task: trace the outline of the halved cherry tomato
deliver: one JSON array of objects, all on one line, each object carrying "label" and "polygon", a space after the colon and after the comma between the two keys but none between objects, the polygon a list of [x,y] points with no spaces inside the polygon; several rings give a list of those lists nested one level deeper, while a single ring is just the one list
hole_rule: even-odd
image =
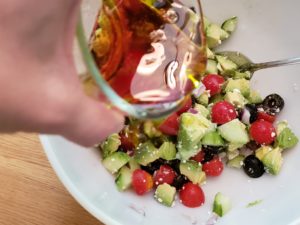
[{"label": "halved cherry tomato", "polygon": [[225,81],[223,77],[219,75],[215,74],[209,74],[204,77],[202,81],[207,90],[211,91],[210,92],[211,97],[212,96],[221,92],[222,88],[222,84],[223,85]]},{"label": "halved cherry tomato", "polygon": [[226,101],[221,101],[214,104],[211,111],[212,122],[219,124],[223,124],[228,122],[236,118],[237,117],[237,113],[234,106],[230,103]]},{"label": "halved cherry tomato", "polygon": [[178,115],[182,115],[180,114],[187,112],[192,106],[192,101],[191,97],[189,97],[184,104],[177,112]]},{"label": "halved cherry tomato", "polygon": [[275,128],[272,123],[264,120],[258,120],[251,124],[250,130],[250,134],[253,139],[258,143],[267,145],[273,143],[276,137],[276,132]]},{"label": "halved cherry tomato", "polygon": [[166,165],[161,165],[159,169],[160,170],[155,171],[154,175],[153,176],[154,184],[157,186],[161,184],[167,183],[168,184],[172,184],[176,176],[176,173],[170,166]]},{"label": "halved cherry tomato", "polygon": [[219,176],[223,171],[224,167],[222,161],[217,157],[210,161],[203,164],[202,169],[206,174],[206,175],[211,176]]},{"label": "halved cherry tomato", "polygon": [[159,130],[163,133],[169,135],[177,135],[179,128],[179,116],[175,113],[173,113],[159,126]]},{"label": "halved cherry tomato", "polygon": [[132,175],[132,186],[135,191],[138,195],[142,195],[146,193],[152,189],[153,185],[153,179],[151,175],[145,171],[141,169],[138,169],[134,171]]},{"label": "halved cherry tomato", "polygon": [[179,196],[182,203],[183,204],[188,207],[193,208],[198,207],[204,204],[205,200],[205,197],[203,191],[200,186],[197,185],[192,183],[193,182],[189,182],[185,184],[179,192]]},{"label": "halved cherry tomato", "polygon": [[205,155],[204,151],[201,150],[199,153],[196,153],[198,154],[191,158],[191,159],[200,163],[204,160]]},{"label": "halved cherry tomato", "polygon": [[271,115],[265,112],[258,112],[257,119],[258,120],[263,120],[273,123],[275,121],[276,117],[273,115]]}]

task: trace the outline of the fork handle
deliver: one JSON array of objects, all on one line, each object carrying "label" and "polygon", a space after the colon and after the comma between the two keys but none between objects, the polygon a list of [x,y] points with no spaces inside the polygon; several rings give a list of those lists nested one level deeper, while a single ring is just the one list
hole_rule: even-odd
[{"label": "fork handle", "polygon": [[[289,65],[299,64],[300,62],[300,57],[294,57],[296,58],[291,58],[287,59],[274,61],[261,63],[254,63],[247,66],[248,67],[247,69],[252,71],[253,72],[262,69],[276,67],[284,66]],[[246,68],[245,69],[246,71]]]}]

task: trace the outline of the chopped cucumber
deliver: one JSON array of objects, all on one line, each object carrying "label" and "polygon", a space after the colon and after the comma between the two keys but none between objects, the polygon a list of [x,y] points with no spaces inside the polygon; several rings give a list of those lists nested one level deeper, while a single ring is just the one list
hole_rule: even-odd
[{"label": "chopped cucumber", "polygon": [[227,149],[229,152],[234,151],[244,146],[244,144],[242,143],[229,143]]},{"label": "chopped cucumber", "polygon": [[228,32],[227,32],[220,27],[219,25],[212,23],[208,25],[206,29],[206,33],[207,43],[209,48],[214,48],[221,44],[222,40],[227,39],[229,36]]},{"label": "chopped cucumber", "polygon": [[160,137],[162,134],[154,125],[152,121],[148,120],[146,121],[145,121],[143,125],[144,131],[144,132],[149,138]]},{"label": "chopped cucumber", "polygon": [[198,104],[196,103],[194,107],[194,109],[198,111],[198,113],[199,113],[203,116],[207,118],[209,116],[209,112],[207,108],[200,104]]},{"label": "chopped cucumber", "polygon": [[130,170],[135,171],[133,170],[140,169],[140,166],[132,156],[129,161],[129,166]]},{"label": "chopped cucumber", "polygon": [[225,144],[224,140],[223,139],[220,134],[216,131],[211,131],[213,132],[210,132],[206,134],[205,135],[201,140],[202,144],[202,145],[217,146],[224,146]]},{"label": "chopped cucumber", "polygon": [[176,192],[176,188],[169,185],[170,184],[165,183],[160,185],[159,185],[156,190],[154,196],[157,201],[162,204],[169,207],[173,206],[173,205],[175,198]]},{"label": "chopped cucumber", "polygon": [[215,59],[215,54],[207,47],[206,48],[206,52],[208,60],[209,59],[213,59],[211,60]]},{"label": "chopped cucumber", "polygon": [[237,71],[235,71],[233,75],[234,80],[235,79],[239,79],[244,78],[248,80],[251,78],[251,73],[248,71],[243,72]]},{"label": "chopped cucumber", "polygon": [[288,127],[288,125],[287,121],[283,120],[285,121],[280,121],[280,122],[276,124],[276,132],[277,136],[280,135],[280,134],[284,129]]},{"label": "chopped cucumber", "polygon": [[231,143],[244,144],[248,143],[250,139],[245,125],[237,119],[235,119],[218,127],[218,130],[221,136],[226,140]]},{"label": "chopped cucumber", "polygon": [[180,169],[180,173],[186,176],[189,180],[195,184],[202,184],[206,179],[205,173],[202,170],[202,168],[201,163],[191,160],[187,160],[189,161],[181,162],[179,167]]},{"label": "chopped cucumber", "polygon": [[238,68],[237,64],[236,64],[232,61],[227,58],[227,57],[219,55],[216,55],[216,58],[217,60],[220,65],[219,71],[220,70],[222,74],[231,75],[235,73],[235,72]]},{"label": "chopped cucumber", "polygon": [[262,160],[267,153],[273,150],[274,149],[270,146],[261,146],[260,148],[255,151],[255,156],[260,160]]},{"label": "chopped cucumber", "polygon": [[120,191],[124,191],[130,187],[131,186],[132,178],[132,170],[125,166],[123,167],[122,167],[118,173],[118,174],[115,180],[116,185],[118,190]]},{"label": "chopped cucumber", "polygon": [[213,104],[218,102],[224,100],[224,96],[221,94],[217,94],[213,96],[212,96],[210,100],[210,104],[211,102]]},{"label": "chopped cucumber", "polygon": [[137,148],[137,150],[134,157],[137,163],[141,164],[141,165],[145,166],[152,162],[156,160],[160,157],[160,153],[158,149],[155,147],[151,141],[147,141]]},{"label": "chopped cucumber", "polygon": [[229,34],[233,32],[236,29],[238,21],[238,19],[235,15],[235,17],[230,18],[224,21],[221,27],[222,27],[222,29],[229,33]]},{"label": "chopped cucumber", "polygon": [[200,96],[196,98],[196,99],[198,103],[203,105],[206,106],[208,105],[209,101],[210,95],[208,91],[204,91]]},{"label": "chopped cucumber", "polygon": [[121,145],[120,136],[118,134],[114,133],[113,135],[112,133],[102,145],[103,155],[104,159],[105,158],[118,150],[119,146]]},{"label": "chopped cucumber", "polygon": [[102,162],[104,166],[109,172],[114,173],[118,172],[119,169],[129,162],[130,158],[126,153],[122,152],[114,152],[103,160]]},{"label": "chopped cucumber", "polygon": [[225,215],[225,214],[229,212],[232,206],[231,202],[229,197],[226,196],[219,192],[219,193],[216,194],[213,205],[213,212],[214,212],[221,217]]},{"label": "chopped cucumber", "polygon": [[250,104],[257,104],[262,102],[262,99],[259,92],[254,90],[250,90],[250,94],[249,95],[248,100]]}]

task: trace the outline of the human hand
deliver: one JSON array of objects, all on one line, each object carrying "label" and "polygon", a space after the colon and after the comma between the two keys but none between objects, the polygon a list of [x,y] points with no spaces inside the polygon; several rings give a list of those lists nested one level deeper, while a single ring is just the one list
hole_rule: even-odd
[{"label": "human hand", "polygon": [[107,108],[104,104],[93,100],[86,96],[83,91],[77,75],[72,57],[72,51],[75,28],[80,4],[80,0],[53,0],[49,1],[29,0],[12,0],[10,1],[0,1],[0,121],[0,132],[13,132],[17,131],[36,132],[51,134],[59,134],[84,146],[90,146],[102,140],[111,133],[119,131],[123,124],[123,115],[119,112]]}]

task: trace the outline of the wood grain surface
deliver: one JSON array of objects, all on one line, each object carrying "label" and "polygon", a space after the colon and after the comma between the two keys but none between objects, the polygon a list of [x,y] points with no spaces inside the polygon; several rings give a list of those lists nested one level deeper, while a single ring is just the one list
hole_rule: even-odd
[{"label": "wood grain surface", "polygon": [[77,203],[66,190],[60,182],[51,167],[43,151],[37,135],[33,134],[27,134],[20,133],[12,135],[0,135],[0,224],[3,225],[103,225],[94,218]]}]

